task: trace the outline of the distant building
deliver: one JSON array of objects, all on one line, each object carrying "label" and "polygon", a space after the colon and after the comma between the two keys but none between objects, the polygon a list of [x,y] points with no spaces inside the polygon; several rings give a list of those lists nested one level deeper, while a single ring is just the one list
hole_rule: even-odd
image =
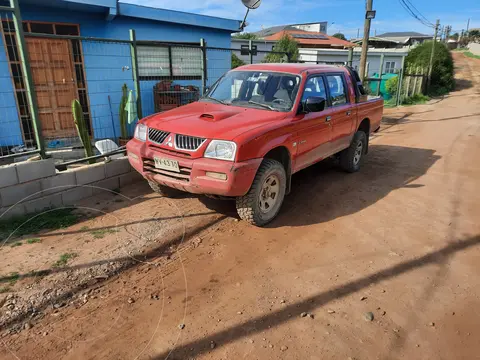
[{"label": "distant building", "polygon": [[[423,43],[425,41],[434,39],[432,35],[427,35],[416,32],[388,32],[374,36],[369,38],[369,46],[376,48],[399,48],[413,46]],[[362,45],[363,39],[352,39],[352,42],[358,45]]]},{"label": "distant building", "polygon": [[293,24],[287,25],[282,25],[271,27],[258,31],[254,33],[259,38],[264,38],[275,34],[281,31],[288,30],[296,30],[296,29],[313,32],[317,32],[326,33],[327,29],[328,22],[318,22],[316,23]]},{"label": "distant building", "polygon": [[289,36],[299,43],[299,47],[304,48],[334,48],[341,49],[356,46],[351,42],[333,37],[320,32],[315,32],[307,31],[296,29],[286,29],[277,32],[269,36],[264,37],[263,40],[278,41],[285,35]]}]

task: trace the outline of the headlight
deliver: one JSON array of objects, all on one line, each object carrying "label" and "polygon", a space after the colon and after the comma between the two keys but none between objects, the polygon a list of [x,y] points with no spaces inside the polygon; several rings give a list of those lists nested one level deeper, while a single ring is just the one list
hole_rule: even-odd
[{"label": "headlight", "polygon": [[135,138],[137,139],[145,142],[146,140],[148,127],[145,125],[140,123],[138,124],[137,124],[134,135]]},{"label": "headlight", "polygon": [[211,158],[232,161],[234,161],[236,153],[236,145],[234,142],[218,140],[212,140],[208,146],[205,152],[204,156],[207,158]]}]

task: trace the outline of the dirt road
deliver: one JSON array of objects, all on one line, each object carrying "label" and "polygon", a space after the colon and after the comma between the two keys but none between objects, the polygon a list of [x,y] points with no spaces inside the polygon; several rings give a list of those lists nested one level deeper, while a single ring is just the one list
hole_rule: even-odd
[{"label": "dirt road", "polygon": [[[118,210],[119,226],[136,223],[121,239],[141,233],[140,213],[154,219],[163,242],[143,257],[85,293],[86,304],[45,311],[45,316],[26,330],[1,338],[4,346],[0,353],[2,359],[325,359],[480,359],[480,263],[480,62],[457,53],[456,62],[459,90],[442,99],[425,105],[388,110],[381,131],[372,140],[369,154],[360,173],[347,175],[326,161],[294,176],[292,193],[287,199],[279,218],[266,228],[254,228],[236,220],[234,206],[229,203],[186,198],[170,200],[155,198]],[[172,220],[179,224],[171,234],[162,231]],[[143,183],[130,191],[146,193]],[[74,264],[89,267],[78,259]],[[153,216],[161,207],[162,215]],[[185,227],[185,236],[178,235]]]}]

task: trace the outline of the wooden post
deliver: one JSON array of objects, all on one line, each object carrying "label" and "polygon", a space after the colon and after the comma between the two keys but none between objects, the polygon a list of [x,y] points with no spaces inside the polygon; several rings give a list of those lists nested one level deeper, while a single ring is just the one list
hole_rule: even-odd
[{"label": "wooden post", "polygon": [[[364,31],[362,43],[362,49],[360,61],[360,71],[359,75],[362,82],[366,76],[366,68],[368,48],[369,36],[371,24],[371,20],[365,15]],[[373,5],[373,0],[366,0],[366,14],[368,11],[372,11]]]},{"label": "wooden post", "polygon": [[431,84],[431,77],[433,66],[433,62],[435,50],[435,47],[437,39],[437,35],[440,23],[440,20],[437,19],[435,27],[434,39],[433,39],[431,55],[430,56],[429,68],[428,72],[427,87],[427,91],[430,86]]},{"label": "wooden post", "polygon": [[132,69],[135,91],[137,98],[137,110],[138,118],[141,119],[143,118],[142,109],[141,95],[139,75],[138,64],[137,45],[136,40],[135,29],[130,29],[131,52],[132,64]]},{"label": "wooden post", "polygon": [[12,14],[17,37],[18,51],[24,76],[27,99],[30,115],[32,121],[35,138],[39,152],[42,158],[46,158],[44,139],[43,140],[41,125],[38,113],[38,109],[36,93],[33,81],[27,48],[25,40],[21,15],[18,0],[10,0],[10,5],[13,10]]},{"label": "wooden post", "polygon": [[418,66],[416,67],[415,76],[416,74],[414,82],[413,95],[416,95],[418,93],[417,90],[417,85],[419,76],[416,75],[420,75],[420,71]]}]

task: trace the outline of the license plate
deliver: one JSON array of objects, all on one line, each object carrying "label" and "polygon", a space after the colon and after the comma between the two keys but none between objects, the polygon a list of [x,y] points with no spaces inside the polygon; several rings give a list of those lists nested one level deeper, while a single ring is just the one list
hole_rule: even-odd
[{"label": "license plate", "polygon": [[162,158],[158,158],[156,157],[154,158],[155,166],[158,169],[168,170],[169,171],[180,172],[179,165],[178,161]]}]

